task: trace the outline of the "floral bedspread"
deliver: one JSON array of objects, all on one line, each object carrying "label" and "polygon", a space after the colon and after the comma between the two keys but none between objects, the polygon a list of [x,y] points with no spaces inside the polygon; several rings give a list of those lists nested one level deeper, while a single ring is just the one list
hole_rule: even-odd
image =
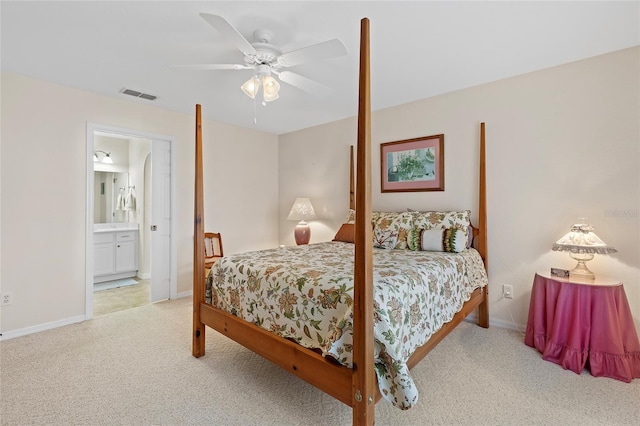
[{"label": "floral bedspread", "polygon": [[[307,347],[320,349],[325,357],[329,355],[345,366],[352,367],[352,325],[354,244],[338,242],[327,242],[315,244],[245,253],[224,257],[215,264],[207,280],[206,301],[230,313]],[[487,277],[480,255],[473,248],[456,253],[374,249],[374,337],[376,373],[383,397],[399,408],[408,409],[418,401],[418,391],[411,377],[406,362],[415,349],[423,344],[459,311],[474,289],[487,285]]]}]

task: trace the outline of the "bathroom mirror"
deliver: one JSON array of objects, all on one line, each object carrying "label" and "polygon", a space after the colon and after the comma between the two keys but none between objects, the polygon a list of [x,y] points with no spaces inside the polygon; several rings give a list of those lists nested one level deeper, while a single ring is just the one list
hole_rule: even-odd
[{"label": "bathroom mirror", "polygon": [[130,211],[124,203],[124,199],[129,188],[129,174],[122,172],[114,172],[94,171],[94,223],[124,223],[129,222],[129,217]]}]

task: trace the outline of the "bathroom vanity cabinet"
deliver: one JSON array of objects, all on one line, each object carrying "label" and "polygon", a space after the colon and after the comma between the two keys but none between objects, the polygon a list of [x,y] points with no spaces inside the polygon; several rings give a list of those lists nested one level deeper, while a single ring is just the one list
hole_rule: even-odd
[{"label": "bathroom vanity cabinet", "polygon": [[97,283],[130,277],[134,277],[137,273],[138,265],[138,229],[104,229],[94,231],[94,283]]}]

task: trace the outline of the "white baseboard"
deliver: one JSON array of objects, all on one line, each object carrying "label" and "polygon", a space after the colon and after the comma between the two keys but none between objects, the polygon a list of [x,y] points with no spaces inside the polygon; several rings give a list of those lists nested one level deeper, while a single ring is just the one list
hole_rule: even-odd
[{"label": "white baseboard", "polygon": [[[512,322],[495,319],[490,316],[489,319],[489,326],[495,326],[501,328],[509,329],[521,332],[526,329],[525,325],[516,324]],[[470,313],[465,319],[465,321],[473,323],[477,323],[477,313]]]},{"label": "white baseboard", "polygon": [[[0,341],[6,340],[31,334],[56,328],[85,321],[87,317],[83,316],[78,316],[61,320],[20,329],[7,332],[3,332],[0,336]],[[491,326],[515,330],[521,332],[526,329],[526,326],[511,322],[494,319],[490,317],[489,321]],[[176,299],[192,297],[194,291],[191,290],[179,293],[176,295]],[[465,318],[465,321],[473,323],[477,323],[477,317],[476,313],[472,313]]]},{"label": "white baseboard", "polygon": [[149,273],[143,273],[145,274],[138,273],[137,276],[137,278],[144,280],[150,279],[151,278],[151,274]]},{"label": "white baseboard", "polygon": [[176,295],[176,299],[178,299],[188,297],[192,297],[193,293],[193,291],[191,290],[189,291],[179,293]]},{"label": "white baseboard", "polygon": [[[7,340],[14,338],[28,335],[57,328],[85,321],[86,317],[83,315],[81,316],[73,317],[57,321],[37,325],[11,331],[3,332],[0,335],[0,341]],[[190,297],[192,297],[192,290],[186,292],[178,293],[175,299]]]},{"label": "white baseboard", "polygon": [[6,340],[18,337],[24,336],[43,331],[54,329],[60,327],[85,321],[86,317],[83,315],[81,316],[73,317],[61,320],[37,325],[28,327],[21,329],[5,332],[4,331],[0,337],[0,340]]},{"label": "white baseboard", "polygon": [[109,281],[117,280],[127,278],[131,278],[136,276],[136,275],[135,271],[131,272],[125,272],[106,275],[95,277],[94,276],[93,283],[95,284],[104,282]]},{"label": "white baseboard", "polygon": [[513,322],[509,321],[506,321],[494,319],[490,321],[490,325],[494,325],[498,327],[503,328],[509,329],[521,332],[526,329],[526,325],[517,324]]}]

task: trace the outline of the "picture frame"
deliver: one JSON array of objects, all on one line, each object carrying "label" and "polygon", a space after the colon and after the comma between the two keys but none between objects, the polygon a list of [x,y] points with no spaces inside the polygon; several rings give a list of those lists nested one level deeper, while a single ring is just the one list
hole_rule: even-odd
[{"label": "picture frame", "polygon": [[380,144],[381,166],[381,192],[444,191],[444,134],[428,136],[385,143]]},{"label": "picture frame", "polygon": [[570,278],[570,271],[568,270],[563,269],[559,268],[555,268],[551,267],[550,272],[551,276],[556,277],[568,279]]}]

